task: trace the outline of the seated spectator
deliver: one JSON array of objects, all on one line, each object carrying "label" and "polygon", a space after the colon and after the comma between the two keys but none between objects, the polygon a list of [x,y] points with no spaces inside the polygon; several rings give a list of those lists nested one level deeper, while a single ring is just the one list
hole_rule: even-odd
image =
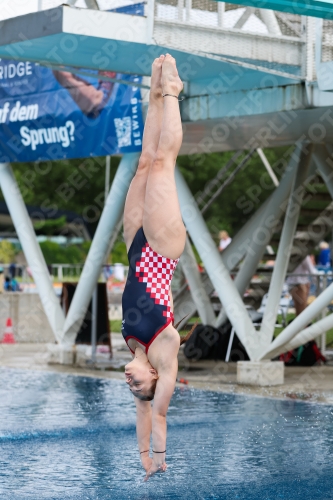
[{"label": "seated spectator", "polygon": [[219,246],[219,250],[220,252],[224,250],[231,242],[232,240],[229,235],[227,231],[223,230],[219,233],[220,239]]},{"label": "seated spectator", "polygon": [[21,291],[20,287],[18,283],[13,277],[13,279],[9,279],[11,278],[7,276],[5,277],[4,286],[4,291],[11,292]]},{"label": "seated spectator", "polygon": [[310,289],[311,275],[318,274],[317,270],[314,266],[311,257],[307,256],[297,267],[289,276],[286,281],[289,287],[290,293],[293,299],[296,313],[296,317],[307,307],[308,303],[308,297]]}]

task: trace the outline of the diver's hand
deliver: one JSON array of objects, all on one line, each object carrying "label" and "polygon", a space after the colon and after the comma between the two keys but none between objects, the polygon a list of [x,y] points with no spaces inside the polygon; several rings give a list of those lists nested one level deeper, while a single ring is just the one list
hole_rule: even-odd
[{"label": "diver's hand", "polygon": [[141,462],[144,469],[146,469],[145,470],[147,474],[152,465],[153,459],[147,455],[145,457],[141,456]]},{"label": "diver's hand", "polygon": [[153,462],[152,462],[151,466],[147,472],[146,470],[146,475],[144,479],[144,481],[146,481],[157,472],[165,472],[167,468],[167,464],[165,462],[160,465],[158,465]]}]

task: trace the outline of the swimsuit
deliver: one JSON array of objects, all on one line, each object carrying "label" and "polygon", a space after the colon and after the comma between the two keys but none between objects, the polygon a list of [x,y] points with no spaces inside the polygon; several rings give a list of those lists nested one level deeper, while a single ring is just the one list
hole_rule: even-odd
[{"label": "swimsuit", "polygon": [[122,334],[127,344],[131,337],[144,346],[147,354],[151,342],[174,320],[169,295],[172,277],[178,263],[179,259],[174,260],[161,256],[149,246],[142,227],[137,231],[128,253],[129,263],[129,271],[122,299],[123,316],[122,327]]}]

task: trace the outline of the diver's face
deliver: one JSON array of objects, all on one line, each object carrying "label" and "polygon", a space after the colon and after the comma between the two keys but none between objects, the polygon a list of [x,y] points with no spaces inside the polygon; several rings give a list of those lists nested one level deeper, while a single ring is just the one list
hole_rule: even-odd
[{"label": "diver's face", "polygon": [[156,371],[151,367],[150,363],[144,363],[146,364],[139,363],[134,360],[125,366],[125,380],[129,387],[130,391],[134,394],[145,394],[150,391],[153,380],[156,379]]}]

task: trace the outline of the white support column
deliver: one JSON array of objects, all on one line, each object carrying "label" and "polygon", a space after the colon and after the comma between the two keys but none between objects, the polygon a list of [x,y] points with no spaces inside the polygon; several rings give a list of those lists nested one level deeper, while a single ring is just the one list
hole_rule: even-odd
[{"label": "white support column", "polygon": [[279,185],[279,182],[267,158],[261,148],[257,148],[257,152],[269,175],[271,179],[276,187]]},{"label": "white support column", "polygon": [[106,204],[102,213],[78,284],[67,315],[64,328],[63,342],[69,344],[73,344],[86,313],[90,301],[101,271],[101,267],[104,261],[109,246],[110,238],[120,217],[124,207],[125,200],[130,183],[135,173],[139,157],[139,153],[128,153],[123,156],[114,179]]},{"label": "white support column", "polygon": [[225,2],[222,2],[220,0],[217,5],[218,19],[218,26],[222,28],[224,25],[225,4]]},{"label": "white support column", "polygon": [[233,29],[241,29],[247,21],[251,15],[255,12],[255,9],[252,7],[247,7],[244,12],[233,27]]},{"label": "white support column", "polygon": [[46,263],[35,234],[34,229],[26,208],[10,164],[6,163],[0,163],[0,185],[17,234],[23,249],[24,254],[31,270],[44,310],[56,339],[59,342],[60,341],[65,319],[64,314],[61,308],[59,299],[54,291],[53,286]]},{"label": "white support column", "polygon": [[207,272],[234,328],[238,336],[248,353],[251,360],[255,351],[255,347],[257,340],[256,332],[241,298],[231,278],[227,269],[223,263],[219,252],[206,226],[203,218],[189,189],[178,168],[176,166],[176,182],[181,209],[184,222],[205,266]]},{"label": "white support column", "polygon": [[316,18],[307,16],[306,19],[306,76],[306,80],[311,82],[314,78],[314,52],[315,34]]},{"label": "white support column", "polygon": [[[266,247],[270,240],[274,232],[276,225],[280,220],[284,212],[285,203],[289,196],[291,188],[295,175],[295,169],[299,160],[299,154],[294,152],[279,186],[274,192],[269,199],[269,203],[266,205],[261,217],[257,221],[256,225],[252,230],[252,237],[247,246],[248,248],[246,256],[238,273],[234,282],[237,289],[242,297],[243,295],[254,273],[255,273]],[[218,327],[223,324],[226,318],[224,310],[222,309],[216,321],[216,326]]]},{"label": "white support column", "polygon": [[185,248],[180,260],[181,265],[190,289],[191,295],[203,324],[208,325],[214,325],[215,321],[215,314],[209,298],[204,288],[196,260],[188,237],[186,238]]},{"label": "white support column", "polygon": [[[281,334],[277,336],[271,344],[260,357],[260,359],[271,359],[281,352],[286,352],[287,346],[293,338],[297,335],[315,318],[320,314],[322,310],[328,306],[333,299],[333,283],[328,288],[321,293],[306,309],[289,324]],[[323,320],[319,320],[316,324],[321,324]]]},{"label": "white support column", "polygon": [[183,22],[184,15],[184,0],[178,0],[178,21]]},{"label": "white support column", "polygon": [[[279,354],[295,349],[316,338],[321,335],[326,337],[326,332],[333,328],[333,314],[330,314],[313,324],[308,327],[298,334],[277,353]],[[323,346],[321,346],[322,355],[326,355],[323,350]]]},{"label": "white support column", "polygon": [[260,342],[257,347],[257,355],[268,346],[272,339],[282,290],[289,262],[293,240],[298,220],[304,192],[304,182],[307,177],[312,151],[312,146],[304,145],[301,151],[297,168],[297,171],[291,195],[289,199],[277,255],[268,293],[268,298],[263,317],[260,332]]},{"label": "white support column", "polygon": [[[155,6],[155,0],[147,0],[145,11],[147,18],[148,23],[147,24],[147,43],[148,45],[152,44],[156,44],[155,43],[153,34],[154,30]],[[150,87],[150,83],[149,81],[149,85]]]},{"label": "white support column", "polygon": [[267,28],[269,33],[273,35],[279,36],[282,34],[276,17],[274,11],[267,9],[260,9],[260,16],[265,24]]},{"label": "white support column", "polygon": [[186,14],[186,22],[190,22],[191,18],[192,1],[193,0],[185,0]]},{"label": "white support column", "polygon": [[[228,270],[232,270],[236,266],[246,253],[250,244],[253,233],[257,227],[266,208],[270,204],[271,196],[263,203],[251,218],[234,237],[231,243],[223,252],[221,256],[222,261]],[[176,311],[175,311],[179,320],[184,314],[193,315],[197,310],[192,298],[191,297],[190,292],[183,292],[179,296],[175,295],[174,299],[177,306]],[[205,289],[209,288],[210,290],[212,285],[207,275],[203,280],[203,282]]]},{"label": "white support column", "polygon": [[223,262],[229,271],[233,269],[242,259],[247,252],[250,244],[252,240],[253,233],[258,226],[264,213],[270,202],[271,196],[262,204],[251,218],[233,238],[231,243],[226,248],[221,256]]},{"label": "white support column", "polygon": [[111,156],[109,155],[107,156],[106,157],[105,178],[105,198],[104,203],[106,203],[106,202],[110,188],[110,182],[111,164]]},{"label": "white support column", "polygon": [[86,5],[88,9],[95,10],[99,10],[99,6],[98,5],[97,0],[85,0]]},{"label": "white support column", "polygon": [[91,317],[91,346],[92,350],[91,359],[92,363],[96,362],[97,340],[97,324],[98,320],[97,316],[98,310],[98,285],[97,283],[93,292],[92,300]]},{"label": "white support column", "polygon": [[333,160],[330,154],[325,145],[319,145],[314,148],[314,154],[313,152],[314,159],[322,177],[329,191],[333,200]]}]

